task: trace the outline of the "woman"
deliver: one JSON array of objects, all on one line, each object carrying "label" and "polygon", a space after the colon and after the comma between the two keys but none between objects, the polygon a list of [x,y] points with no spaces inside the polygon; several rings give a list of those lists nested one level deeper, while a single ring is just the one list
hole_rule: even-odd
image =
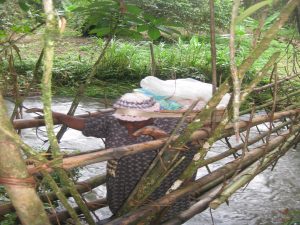
[{"label": "woman", "polygon": [[[111,148],[140,143],[168,136],[174,129],[178,121],[176,118],[151,118],[144,116],[137,116],[130,114],[126,113],[126,109],[132,109],[147,112],[152,112],[159,111],[159,104],[151,98],[140,93],[127,93],[120,98],[113,106],[117,109],[124,109],[125,113],[118,110],[113,114],[103,115],[97,117],[83,118],[74,117],[59,113],[53,111],[53,117],[61,122],[74,129],[80,130],[86,136],[93,136],[105,139],[105,148]],[[107,198],[109,207],[113,214],[116,214],[132,191],[157,154],[159,150],[154,150],[123,157],[118,160],[109,160],[107,166]],[[165,179],[157,190],[149,197],[150,202],[163,196],[177,178],[186,167],[192,159],[193,153],[190,152],[186,153],[180,153],[186,157],[181,164]],[[163,218],[166,219],[175,213],[187,208],[189,200],[185,199],[177,202],[171,208],[168,213],[169,216]]]}]

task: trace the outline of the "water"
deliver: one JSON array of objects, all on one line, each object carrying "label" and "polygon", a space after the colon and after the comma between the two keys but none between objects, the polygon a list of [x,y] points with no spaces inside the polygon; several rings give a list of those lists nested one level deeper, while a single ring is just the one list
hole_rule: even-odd
[{"label": "water", "polygon": [[[224,204],[216,210],[212,210],[214,224],[219,225],[258,225],[281,224],[284,217],[283,211],[287,209],[300,209],[300,178],[299,174],[300,164],[299,146],[297,150],[291,149],[285,156],[281,158],[272,172],[268,169],[257,176],[250,183],[245,190],[241,189],[230,198],[229,205]],[[102,140],[97,138],[85,137],[79,131],[68,129],[61,142],[61,147],[63,151],[69,152],[84,151],[104,147]],[[27,143],[36,148],[47,148],[46,137],[44,127],[37,129],[33,128],[22,130],[22,137]],[[97,174],[105,172],[106,162],[85,166],[81,171],[81,181]],[[104,106],[95,99],[85,99],[78,107],[77,114],[96,111]],[[187,225],[212,224],[211,213],[207,210],[184,223]],[[66,113],[70,106],[71,102],[69,98],[53,98],[53,111]],[[86,195],[89,201],[106,196],[105,186],[101,186]],[[34,107],[41,107],[40,99],[37,97],[32,98],[28,98],[23,105],[29,108]],[[111,216],[108,207],[97,211],[97,215],[102,219]],[[224,145],[219,141],[212,150],[211,155],[216,154],[224,149]],[[35,114],[24,114],[24,118],[31,118]],[[7,101],[8,109],[12,110],[13,104]],[[218,163],[211,167],[214,169],[222,165]],[[198,177],[205,173],[199,171]],[[261,128],[266,129],[262,126]]]}]

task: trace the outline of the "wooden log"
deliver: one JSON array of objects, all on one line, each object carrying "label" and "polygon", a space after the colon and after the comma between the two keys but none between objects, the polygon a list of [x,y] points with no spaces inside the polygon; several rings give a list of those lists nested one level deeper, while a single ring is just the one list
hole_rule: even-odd
[{"label": "wooden log", "polygon": [[[118,110],[123,112],[124,113],[133,113],[138,114],[141,116],[151,117],[156,118],[177,118],[182,117],[185,112],[185,110],[163,110],[159,112],[146,112],[138,110],[122,109],[118,109]],[[34,119],[16,119],[13,121],[13,125],[15,129],[23,129],[42,126],[46,126],[45,125],[44,119],[38,118]],[[108,109],[102,109],[96,112],[88,113],[90,114],[84,114],[78,115],[75,117],[86,118],[95,116],[105,115],[106,113],[110,113],[114,111],[115,109],[110,108]],[[217,110],[216,113],[216,117],[214,118],[215,122],[221,121],[220,120],[222,115],[224,111],[225,110]],[[189,118],[190,120],[194,117],[196,113],[198,113],[201,111],[193,111],[190,116]],[[54,119],[54,124],[62,124],[58,122],[58,121]],[[211,123],[208,119],[205,124],[209,124]]]},{"label": "wooden log", "polygon": [[[106,178],[106,174],[101,174],[103,175],[98,175],[94,177],[88,179],[84,181],[78,182],[75,186],[79,193],[84,193],[89,191],[105,183]],[[0,207],[0,217],[15,210],[12,204],[11,203],[7,203],[5,204],[1,204]],[[50,192],[50,193],[40,195],[40,199],[44,202],[53,201],[58,199],[55,193],[54,192]],[[70,194],[68,189],[66,188],[62,188],[61,191],[68,197],[70,197]]]}]

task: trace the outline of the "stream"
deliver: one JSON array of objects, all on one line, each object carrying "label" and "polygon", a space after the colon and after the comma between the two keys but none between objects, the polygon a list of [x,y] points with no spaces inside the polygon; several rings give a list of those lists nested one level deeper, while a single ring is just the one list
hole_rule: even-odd
[{"label": "stream", "polygon": [[[300,210],[300,178],[299,174],[300,168],[300,148],[298,145],[298,149],[292,149],[284,156],[279,160],[272,172],[270,167],[267,170],[255,177],[245,189],[241,189],[230,198],[229,205],[224,204],[217,209],[211,211],[207,210],[202,213],[197,215],[185,223],[185,225],[209,225],[214,223],[216,225],[259,225],[282,224],[282,219],[287,216],[283,213],[288,209],[292,210],[296,209]],[[100,138],[87,137],[83,136],[79,131],[68,129],[62,139],[60,144],[62,151],[69,152],[83,151],[97,149],[105,146]],[[22,138],[30,145],[38,149],[46,149],[48,145],[44,126],[37,129],[33,128],[22,130]],[[80,180],[84,180],[94,175],[104,173],[106,168],[106,163],[102,162],[85,167],[79,171],[81,175]],[[81,114],[95,111],[103,107],[103,104],[99,103],[97,99],[87,98],[82,101],[75,114]],[[66,113],[70,107],[72,99],[60,97],[56,97],[53,100],[52,110],[59,112]],[[105,186],[100,186],[85,195],[88,200],[105,197],[106,193]],[[38,107],[42,108],[40,97],[32,97],[25,100],[23,105],[28,108]],[[96,211],[98,217],[101,219],[108,218],[111,214],[108,208],[104,208]],[[213,147],[210,154],[216,154],[225,149],[224,143],[218,142]],[[10,101],[6,101],[9,113],[11,112],[14,105]],[[24,118],[31,118],[37,115],[24,113]],[[199,170],[198,177],[205,173]],[[223,164],[223,163],[212,167],[214,169]],[[59,131],[59,125],[55,129]]]}]

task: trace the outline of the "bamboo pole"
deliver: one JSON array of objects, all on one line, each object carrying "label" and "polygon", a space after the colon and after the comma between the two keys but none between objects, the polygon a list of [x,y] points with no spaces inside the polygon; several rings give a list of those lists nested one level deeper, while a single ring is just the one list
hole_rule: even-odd
[{"label": "bamboo pole", "polygon": [[[196,193],[205,185],[218,179],[220,179],[220,183],[221,182],[229,178],[235,173],[236,168],[240,167],[242,169],[246,168],[254,162],[258,160],[267,153],[278,146],[279,146],[288,139],[293,139],[300,130],[299,126],[296,126],[291,133],[287,132],[271,140],[268,145],[265,145],[252,150],[251,152],[247,152],[244,158],[235,160],[221,167],[207,175],[194,182],[191,182],[189,186],[177,190],[171,193],[166,195],[152,204],[148,204],[130,212],[106,224],[109,225],[115,225],[120,224],[125,225],[134,223],[142,218],[144,218],[150,214],[154,214],[160,211],[167,206],[171,205],[178,199],[190,194]],[[292,147],[291,146],[296,143],[291,142],[288,147]]]},{"label": "bamboo pole", "polygon": [[[4,132],[0,132],[0,182],[4,187],[8,195],[16,210],[17,214],[24,225],[39,225],[41,224],[50,225],[49,221],[44,210],[43,205],[41,201],[36,193],[34,185],[34,179],[29,174],[27,170],[20,151],[20,146],[16,143],[14,139],[4,133]],[[6,113],[5,104],[2,95],[0,95],[0,126],[9,132],[13,132],[13,129],[9,120]]]},{"label": "bamboo pole", "polygon": [[[272,87],[276,84],[275,83],[271,83],[260,87],[257,87],[253,89],[253,92],[260,92]],[[278,84],[281,84],[287,81],[291,80],[295,78],[299,78],[299,76],[300,74],[296,74],[296,75],[286,77],[282,79],[278,80]]]},{"label": "bamboo pole", "polygon": [[[298,91],[295,91],[286,95],[286,96],[278,98],[276,101],[276,103],[289,99],[291,97],[295,96],[300,95],[300,90],[296,90]],[[269,106],[272,106],[273,105],[273,101],[268,101],[270,102],[267,102],[261,105],[257,106],[256,107],[257,110],[265,108]],[[248,109],[240,112],[242,116],[243,115],[249,113],[251,110],[252,109]]]},{"label": "bamboo pole", "polygon": [[[223,159],[235,153],[240,150],[244,147],[244,143],[242,143],[229,149],[215,156],[209,158],[199,163],[198,167],[200,168]],[[258,142],[272,133],[277,132],[281,129],[290,124],[292,124],[291,120],[286,122],[274,128],[269,131],[267,131],[251,139],[249,139],[247,145],[251,145]]]},{"label": "bamboo pole", "polygon": [[216,58],[217,54],[216,53],[216,49],[215,30],[215,17],[214,13],[215,13],[214,1],[212,0],[209,1],[210,9],[210,33],[211,57],[211,61],[212,79],[212,85],[213,89],[212,92],[213,94],[216,92],[217,84],[217,73]]},{"label": "bamboo pole", "polygon": [[241,103],[240,95],[243,76],[239,76],[239,72],[236,63],[236,56],[235,39],[236,21],[238,14],[240,2],[240,0],[234,0],[233,3],[232,11],[231,15],[230,32],[229,48],[230,50],[230,66],[231,76],[233,87],[233,98],[232,102],[233,112],[233,118],[235,134],[238,141],[239,139],[239,129],[238,125],[239,117],[239,111]]},{"label": "bamboo pole", "polygon": [[[58,141],[54,132],[54,128],[51,107],[52,96],[51,95],[51,86],[52,72],[54,52],[54,42],[57,31],[55,17],[54,8],[52,0],[43,0],[44,11],[46,15],[46,27],[44,37],[44,49],[43,72],[43,76],[41,85],[42,91],[42,99],[44,107],[44,114],[47,133],[49,140],[50,145],[54,159],[56,160],[60,158],[60,150],[59,146]],[[95,223],[89,211],[80,195],[77,191],[72,181],[70,180],[65,171],[60,168],[55,168],[63,184],[67,186],[75,201],[81,209],[87,221],[90,225],[94,225]],[[44,173],[45,177],[48,182],[52,183],[52,187],[55,187],[55,192],[61,192],[51,179],[48,174]],[[76,212],[69,208],[73,212],[70,212],[76,224],[81,224]],[[65,206],[70,207],[65,201]]]}]

